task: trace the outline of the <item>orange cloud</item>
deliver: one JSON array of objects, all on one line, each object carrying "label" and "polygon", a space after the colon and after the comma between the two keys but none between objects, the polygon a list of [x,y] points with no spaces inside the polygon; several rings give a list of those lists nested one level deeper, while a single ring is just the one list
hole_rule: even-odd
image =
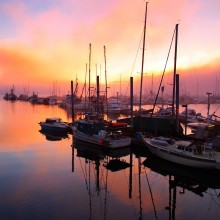
[{"label": "orange cloud", "polygon": [[[0,4],[0,11],[9,18],[13,22],[14,26],[11,30],[13,34],[0,40],[1,45],[0,60],[2,67],[0,71],[1,82],[12,84],[12,78],[15,84],[19,83],[33,82],[37,85],[47,85],[56,80],[69,81],[73,79],[77,76],[81,82],[84,82],[86,65],[89,61],[89,43],[92,43],[91,72],[91,78],[94,83],[96,72],[104,77],[104,55],[103,46],[106,45],[107,72],[109,81],[119,80],[119,76],[128,81],[131,75],[136,76],[141,70],[141,61],[142,47],[141,36],[143,31],[143,27],[145,8],[145,2],[141,1],[124,1],[117,2],[113,1],[105,2],[97,0],[96,3],[88,1],[82,1],[78,3],[67,0],[63,2],[57,2],[50,8],[44,10],[34,11],[30,11],[30,5],[18,2]],[[210,26],[215,34],[212,35],[215,40],[218,37],[217,30],[210,25],[213,17],[213,15],[207,12],[209,16],[209,22],[205,23],[202,14],[206,12],[211,6],[200,2],[189,2],[187,1],[177,2],[173,0],[167,1],[152,1],[148,3],[147,33],[146,39],[145,70],[148,74],[160,74],[163,70],[175,25],[179,21],[178,67],[186,69],[193,65],[199,65],[203,62],[210,62],[215,58],[219,57],[219,50],[215,49],[216,45],[207,43],[208,36],[204,28]],[[171,70],[173,65],[173,51],[171,52],[169,65],[167,69]],[[214,19],[214,26],[218,26],[218,19]],[[199,19],[203,21],[202,24],[197,24]],[[99,67],[96,71],[96,63]]]}]

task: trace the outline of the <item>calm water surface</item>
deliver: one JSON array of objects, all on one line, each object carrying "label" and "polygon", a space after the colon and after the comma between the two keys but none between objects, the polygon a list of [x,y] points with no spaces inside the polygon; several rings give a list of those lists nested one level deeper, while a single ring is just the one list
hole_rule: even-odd
[{"label": "calm water surface", "polygon": [[[38,123],[48,117],[60,117],[65,121],[70,121],[71,119],[64,110],[55,106],[33,105],[29,103],[17,101],[13,102],[1,100],[0,105],[0,219],[4,220],[11,219],[27,220],[42,219],[92,219],[96,220],[103,219],[214,219],[220,219],[220,181],[217,180],[218,174],[209,175],[205,173],[198,176],[189,170],[176,170],[171,172],[169,164],[159,164],[156,159],[150,157],[144,147],[137,147],[111,152],[93,148],[73,142],[72,136],[64,137],[55,137],[39,133],[40,127]],[[122,167],[111,165],[115,156],[120,159]],[[213,109],[218,107],[214,105]]]}]

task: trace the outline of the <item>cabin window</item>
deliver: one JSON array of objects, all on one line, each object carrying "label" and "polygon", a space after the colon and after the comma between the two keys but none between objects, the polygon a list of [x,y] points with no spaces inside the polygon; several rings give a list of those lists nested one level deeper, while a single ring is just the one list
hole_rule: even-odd
[{"label": "cabin window", "polygon": [[176,148],[180,150],[185,150],[185,147],[181,145],[180,145]]}]

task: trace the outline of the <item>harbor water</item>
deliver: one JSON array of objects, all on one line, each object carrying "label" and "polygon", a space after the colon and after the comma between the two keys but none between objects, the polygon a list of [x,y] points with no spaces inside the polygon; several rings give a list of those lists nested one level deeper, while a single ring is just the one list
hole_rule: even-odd
[{"label": "harbor water", "polygon": [[[57,106],[39,105],[34,105],[28,102],[16,101],[6,101],[1,98],[0,105],[0,220],[40,220],[57,219],[67,220],[71,219],[92,220],[112,219],[116,220],[127,219],[199,219],[220,219],[220,173],[197,172],[192,169],[179,168],[174,165],[165,163],[153,158],[143,146],[134,146],[120,150],[110,151],[75,142],[71,134],[57,136],[40,132],[39,122],[44,120],[48,117],[60,117],[64,121],[71,122],[71,115]],[[207,105],[191,105],[205,115],[207,110]],[[211,105],[210,113],[214,112],[218,115],[218,105]]]}]

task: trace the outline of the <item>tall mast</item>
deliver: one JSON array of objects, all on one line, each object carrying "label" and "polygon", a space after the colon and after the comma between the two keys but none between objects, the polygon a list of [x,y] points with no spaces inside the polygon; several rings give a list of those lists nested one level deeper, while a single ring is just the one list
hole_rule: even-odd
[{"label": "tall mast", "polygon": [[143,79],[144,63],[145,46],[145,41],[146,29],[147,13],[147,6],[148,2],[146,2],[145,18],[144,29],[143,43],[142,58],[142,64],[141,75],[141,79],[140,92],[140,96],[139,111],[139,115],[141,115],[141,111],[142,97],[142,89]]},{"label": "tall mast", "polygon": [[89,45],[89,89],[88,87],[89,95],[89,112],[91,109],[90,110],[91,107],[91,101],[90,92],[91,88],[90,83],[90,78],[91,64],[91,42]]},{"label": "tall mast", "polygon": [[106,113],[108,118],[108,101],[107,88],[108,90],[107,83],[107,78],[106,63],[106,48],[104,45],[104,54],[105,68],[105,82],[106,86],[105,84],[106,87],[105,91],[106,89],[105,93],[106,91],[106,106],[107,112]]},{"label": "tall mast", "polygon": [[87,72],[87,64],[86,62],[86,67],[85,80],[85,114],[87,109],[86,103],[87,101],[87,90],[86,86]]},{"label": "tall mast", "polygon": [[176,79],[176,70],[177,54],[177,49],[178,33],[178,24],[176,24],[175,33],[176,31],[175,38],[175,48],[174,63],[174,68],[173,83],[173,90],[172,105],[172,117],[174,117],[174,111],[175,95]]}]

